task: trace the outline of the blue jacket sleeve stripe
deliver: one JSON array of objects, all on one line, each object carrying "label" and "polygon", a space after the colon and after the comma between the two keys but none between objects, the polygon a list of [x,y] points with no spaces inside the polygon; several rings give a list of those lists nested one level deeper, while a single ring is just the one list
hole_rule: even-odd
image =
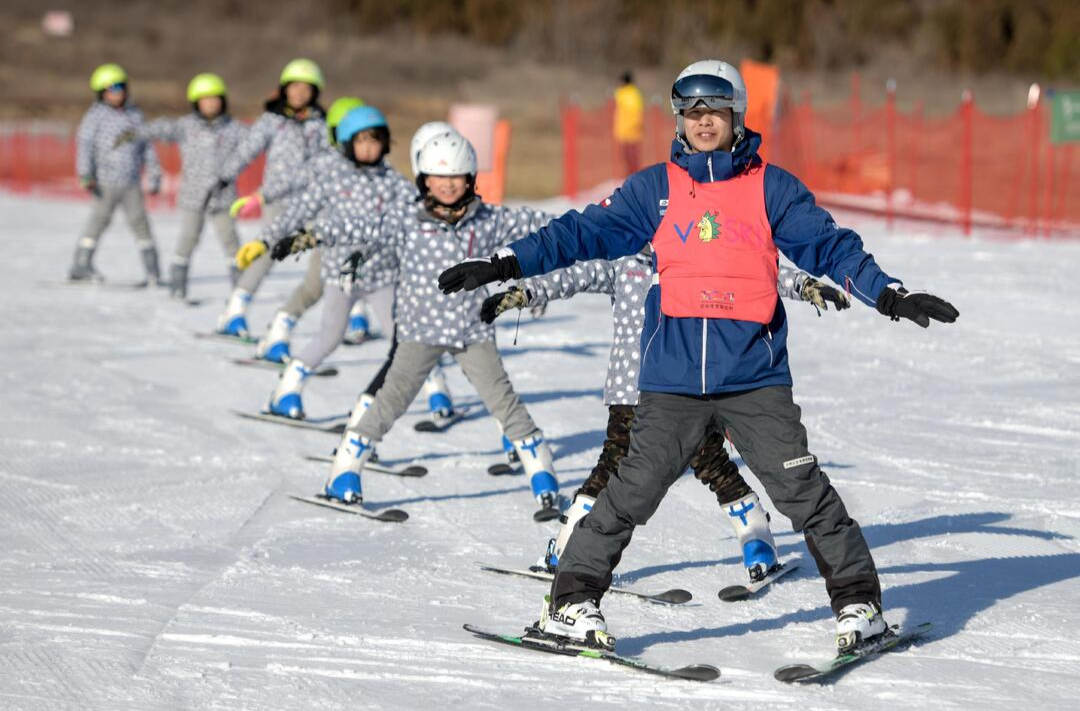
[{"label": "blue jacket sleeve stripe", "polygon": [[667,195],[667,177],[665,164],[658,164],[632,175],[607,201],[607,206],[590,205],[581,212],[571,211],[529,236],[510,245],[519,262],[524,276],[528,277],[567,267],[578,261],[597,259],[611,260],[639,252],[652,238],[660,223],[659,200]]}]

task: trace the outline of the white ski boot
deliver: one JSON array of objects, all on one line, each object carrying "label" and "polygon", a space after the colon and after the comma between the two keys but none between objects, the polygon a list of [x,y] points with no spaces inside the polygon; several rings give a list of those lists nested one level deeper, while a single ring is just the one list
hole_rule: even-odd
[{"label": "white ski boot", "polygon": [[772,572],[778,568],[778,559],[776,547],[770,526],[770,518],[756,493],[752,492],[747,497],[721,505],[727,515],[736,535],[751,582],[758,582],[764,579]]},{"label": "white ski boot", "polygon": [[324,496],[329,499],[341,501],[348,504],[362,504],[363,500],[361,481],[361,476],[364,465],[369,458],[373,448],[373,442],[367,438],[353,432],[346,431],[335,453],[335,459],[331,466],[331,472],[324,489]]},{"label": "white ski boot", "polygon": [[247,309],[252,299],[252,293],[240,288],[235,288],[230,295],[225,311],[218,319],[218,333],[225,335],[240,337],[249,337],[249,330],[246,318]]},{"label": "white ski boot", "polygon": [[343,337],[343,342],[347,345],[360,345],[370,337],[370,322],[367,313],[367,308],[365,300],[358,300],[353,306],[350,311],[347,329]]},{"label": "white ski boot", "polygon": [[453,417],[454,413],[453,405],[444,374],[440,365],[437,364],[432,370],[424,381],[423,390],[424,394],[427,399],[432,420],[437,425],[441,425],[446,420]]},{"label": "white ski boot", "polygon": [[551,610],[550,596],[545,596],[544,605],[537,628],[545,635],[557,637],[586,646],[606,650],[613,650],[615,646],[615,638],[608,635],[605,619],[596,601],[589,599],[582,602],[564,604],[557,610]]},{"label": "white ski boot", "polygon": [[559,558],[566,547],[576,525],[592,508],[595,503],[595,498],[578,493],[575,497],[569,509],[560,516],[561,527],[557,537],[550,539],[545,555],[537,565],[533,567],[533,571],[554,573],[557,568]]},{"label": "white ski boot", "polygon": [[267,333],[259,342],[256,347],[255,358],[277,363],[285,363],[289,361],[290,355],[290,342],[291,334],[297,322],[291,315],[283,311],[279,311],[275,315],[269,326]]},{"label": "white ski boot", "polygon": [[559,507],[558,482],[554,474],[553,459],[552,454],[541,432],[538,430],[529,436],[513,443],[525,472],[529,476],[532,493],[542,508],[534,514],[534,520],[538,522],[549,521],[559,517],[560,513]]},{"label": "white ski boot", "polygon": [[[347,421],[346,430],[355,430],[358,425],[367,411],[375,401],[375,396],[363,392],[356,401]],[[378,461],[378,456],[373,444],[371,450],[368,460],[374,462]]]},{"label": "white ski boot", "polygon": [[888,627],[884,619],[880,606],[873,602],[849,604],[843,607],[837,615],[836,638],[838,653],[843,654],[885,633]]},{"label": "white ski boot", "polygon": [[284,370],[274,391],[271,396],[268,409],[273,414],[294,419],[304,419],[302,400],[302,392],[305,381],[310,375],[312,371],[297,359],[293,359]]}]

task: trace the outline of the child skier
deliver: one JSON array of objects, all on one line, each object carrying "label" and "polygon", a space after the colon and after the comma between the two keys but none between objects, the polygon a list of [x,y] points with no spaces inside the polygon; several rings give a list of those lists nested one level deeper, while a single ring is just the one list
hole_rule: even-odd
[{"label": "child skier", "polygon": [[[319,334],[290,361],[271,396],[268,411],[273,414],[293,418],[303,418],[302,389],[308,377],[337,346],[352,317],[349,307],[363,294],[388,289],[392,314],[393,288],[398,269],[393,250],[379,250],[344,283],[339,275],[351,252],[346,241],[333,238],[329,240],[337,245],[315,250],[314,259],[319,256],[327,301],[324,305]],[[410,209],[419,195],[414,183],[407,183],[405,188],[399,188],[396,199],[378,205],[351,200],[328,206],[327,215],[341,208],[349,216],[365,210],[369,218],[384,214],[391,208]],[[383,137],[360,108],[346,117],[339,128],[337,140],[342,142],[353,141],[353,153],[370,150],[369,141]],[[453,406],[440,368],[437,364],[424,383],[425,395],[436,423],[453,415]],[[397,348],[397,340],[395,335],[385,363],[354,407],[354,416],[358,419],[374,399],[375,394],[381,386]],[[410,155],[415,177],[417,155],[425,140],[454,130],[442,122],[432,122],[421,127],[412,138]],[[279,240],[272,252],[273,258],[280,260],[307,247],[315,238],[304,232]],[[391,314],[381,321],[388,330],[394,331]],[[340,189],[338,193],[356,196],[356,191]],[[330,216],[325,222],[333,225],[338,219]],[[382,145],[388,146],[389,136],[387,132]]]},{"label": "child skier", "polygon": [[396,311],[397,348],[386,378],[373,403],[342,436],[325,489],[325,496],[348,503],[362,503],[361,474],[373,446],[386,434],[419,391],[428,373],[445,352],[453,355],[517,451],[541,509],[533,517],[540,522],[558,517],[558,488],[549,447],[511,385],[495,344],[493,327],[480,321],[481,295],[475,294],[442,295],[433,285],[436,275],[453,263],[497,247],[542,225],[549,216],[527,209],[486,205],[475,192],[476,154],[468,140],[452,132],[431,137],[419,154],[417,184],[423,194],[423,205],[385,215],[380,221],[338,219],[335,224],[316,224],[315,232],[324,244],[338,244],[340,234],[365,257],[390,248],[398,259]]},{"label": "child skier", "polygon": [[181,180],[177,202],[181,212],[181,235],[174,254],[170,271],[170,294],[177,298],[186,298],[190,258],[198,243],[204,222],[208,218],[213,225],[225,253],[231,281],[235,284],[236,274],[233,258],[239,246],[234,220],[227,211],[236,196],[235,186],[231,183],[218,189],[218,175],[221,164],[237,147],[248,130],[228,114],[226,84],[217,74],[205,73],[193,77],[187,88],[187,98],[193,111],[178,119],[161,118],[152,121],[125,135],[121,140],[159,141],[179,144],[182,162]]},{"label": "child skier", "polygon": [[[243,169],[264,151],[266,158],[261,192],[239,198],[230,209],[230,215],[246,216],[261,204],[271,222],[281,211],[282,186],[293,186],[293,174],[308,160],[328,147],[324,112],[318,103],[319,94],[324,84],[323,73],[316,63],[306,59],[297,59],[288,63],[280,75],[278,94],[266,103],[265,110],[221,170],[219,177],[222,183],[234,182]],[[246,310],[254,292],[269,269],[270,261],[268,255],[257,261],[262,252],[258,242],[248,242],[237,251],[237,266],[243,270],[254,262],[254,266],[241,275],[218,322],[218,332],[225,335],[248,336]],[[263,194],[270,194],[274,199],[264,199]]]},{"label": "child skier", "polygon": [[161,182],[161,169],[155,150],[149,142],[142,141],[117,145],[119,137],[143,124],[143,113],[130,100],[127,73],[117,64],[105,64],[96,68],[90,79],[90,88],[96,95],[96,100],[81,120],[77,132],[76,170],[82,187],[92,194],[94,202],[90,216],[79,239],[69,277],[71,281],[102,280],[102,276],[94,269],[93,258],[101,236],[109,224],[117,206],[122,206],[129,226],[136,237],[148,285],[157,285],[160,280],[158,255],[146,213],[140,179],[144,167],[147,173],[150,194],[158,194]]},{"label": "child skier", "polygon": [[[640,253],[615,260],[590,260],[541,276],[525,279],[512,289],[487,297],[482,308],[482,319],[489,323],[508,309],[542,306],[553,300],[568,299],[579,293],[603,293],[611,297],[614,320],[614,335],[604,391],[605,404],[609,409],[607,433],[598,462],[574,497],[557,537],[550,540],[540,569],[553,573],[577,522],[588,513],[627,453],[638,392],[639,353],[646,298],[652,282],[652,250],[648,247]],[[766,510],[727,454],[723,431],[713,428],[689,463],[696,477],[713,491],[734,530],[751,583],[760,582],[781,569]],[[824,310],[830,301],[839,310],[849,307],[849,301],[842,292],[819,282],[804,272],[781,267],[777,287],[781,298],[807,301]]]},{"label": "child skier", "polygon": [[[292,331],[301,316],[322,297],[323,289],[321,262],[314,256],[309,260],[304,279],[293,291],[284,305],[275,312],[266,332],[256,345],[255,358],[285,363],[289,356],[289,342]],[[341,152],[335,133],[338,125],[352,109],[364,106],[364,102],[356,97],[341,97],[332,103],[327,113],[326,121],[328,129],[329,146],[326,150],[304,163],[302,169],[293,171],[288,181],[284,181],[262,193],[263,199],[274,201],[293,195],[299,195],[314,180],[321,176],[325,179],[331,179],[327,171],[347,168],[346,162],[341,161]]]},{"label": "child skier", "polygon": [[[259,239],[244,246],[248,255],[259,253],[260,259],[270,259],[268,253],[284,241],[284,256],[288,254],[292,236],[303,231],[325,210],[346,206],[358,212],[380,213],[399,203],[415,201],[416,190],[411,182],[391,167],[385,160],[390,148],[390,132],[384,115],[374,107],[366,105],[352,109],[342,120],[336,131],[339,148],[316,156],[304,166],[309,178],[303,190],[286,199],[284,209],[263,231]],[[289,339],[293,328],[302,311],[323,296],[323,276],[316,273],[314,283],[301,285],[302,296],[296,296],[276,315],[258,353],[263,359],[284,363],[289,357]],[[316,249],[312,261],[321,268],[320,250]],[[253,264],[240,264],[248,269],[258,268]],[[341,333],[331,349],[341,341]]]},{"label": "child skier", "polygon": [[757,156],[761,136],[745,127],[746,87],[737,70],[724,62],[709,60],[691,64],[675,80],[670,97],[677,124],[669,162],[634,173],[603,205],[569,213],[489,258],[457,265],[440,276],[440,287],[448,293],[562,268],[578,260],[627,256],[652,243],[656,281],[648,296],[641,348],[640,394],[628,453],[587,516],[580,520],[562,556],[536,632],[603,647],[615,646],[598,605],[635,527],[646,522],[714,423],[725,429],[778,508],[804,536],[826,584],[837,621],[837,647],[842,653],[884,633],[880,584],[867,542],[809,449],[798,406],[793,403],[786,348],[786,316],[776,294],[778,249],[799,267],[847,285],[859,299],[895,321],[905,317],[927,328],[931,318],[948,324],[959,316],[955,308],[935,295],[906,292],[878,267],[856,233],[839,227],[795,177]]}]

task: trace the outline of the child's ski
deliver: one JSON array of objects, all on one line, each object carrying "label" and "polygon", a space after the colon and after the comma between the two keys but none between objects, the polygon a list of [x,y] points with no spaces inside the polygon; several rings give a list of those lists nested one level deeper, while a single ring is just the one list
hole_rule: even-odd
[{"label": "child's ski", "polygon": [[403,522],[409,519],[408,513],[399,509],[386,509],[374,511],[365,510],[362,505],[341,503],[322,496],[304,496],[289,494],[290,498],[299,501],[328,508],[382,522]]},{"label": "child's ski", "polygon": [[[288,364],[253,358],[237,358],[232,361],[238,365],[261,368],[281,372]],[[320,366],[311,371],[310,376],[329,377],[339,375],[338,369],[333,366]]]},{"label": "child's ski", "polygon": [[[649,594],[621,587],[611,586],[607,592],[632,596],[652,602],[675,605],[683,604],[692,600],[692,594],[686,590],[678,589],[672,589],[656,594]],[[548,572],[528,569],[515,569],[481,563],[477,563],[482,570],[498,574],[521,577],[549,582],[553,579],[553,574]]]},{"label": "child's ski", "polygon": [[[370,460],[364,464],[363,470],[366,472],[370,471],[390,475],[405,477],[422,477],[428,474],[428,470],[424,467],[416,465],[412,465],[403,467],[394,467]],[[335,460],[332,456],[320,455],[305,455],[304,458],[309,461],[325,463],[331,463]]]},{"label": "child's ski", "polygon": [[345,431],[347,415],[329,416],[330,417],[297,419],[263,412],[250,412],[233,410],[234,414],[243,418],[279,424],[297,428],[319,431],[336,434],[341,434]]},{"label": "child's ski", "polygon": [[778,569],[772,572],[763,580],[751,583],[728,586],[720,590],[718,594],[720,600],[728,602],[743,601],[753,597],[783,576],[797,569],[800,563],[799,558],[795,558],[782,564]]},{"label": "child's ski", "polygon": [[208,340],[213,340],[247,346],[256,345],[259,339],[251,336],[236,336],[215,332],[195,332],[194,336],[199,339]]}]

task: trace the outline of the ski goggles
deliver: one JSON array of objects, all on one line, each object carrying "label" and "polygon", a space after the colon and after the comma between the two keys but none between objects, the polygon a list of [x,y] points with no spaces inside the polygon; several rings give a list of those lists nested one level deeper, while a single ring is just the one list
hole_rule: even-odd
[{"label": "ski goggles", "polygon": [[711,109],[718,109],[735,107],[737,98],[735,86],[728,80],[717,76],[701,74],[688,76],[676,81],[672,87],[671,98],[672,108],[679,113],[692,108],[700,103]]},{"label": "ski goggles", "polygon": [[126,83],[122,82],[118,82],[105,87],[105,91],[116,92],[121,92],[126,91],[127,87]]}]

